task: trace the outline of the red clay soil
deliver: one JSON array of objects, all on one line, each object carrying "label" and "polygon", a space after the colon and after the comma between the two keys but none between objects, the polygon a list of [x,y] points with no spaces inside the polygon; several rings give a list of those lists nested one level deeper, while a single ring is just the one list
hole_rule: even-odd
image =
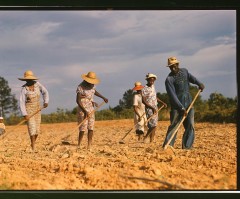
[{"label": "red clay soil", "polygon": [[[230,124],[195,123],[195,128],[196,136],[193,150],[185,150],[181,149],[181,140],[183,132],[183,127],[180,128],[176,142],[174,147],[174,151],[168,147],[165,151],[161,148],[169,123],[160,121],[157,130],[155,139],[153,143],[144,143],[137,141],[134,130],[124,139],[125,143],[120,145],[119,141],[133,126],[133,120],[114,120],[110,121],[96,121],[92,148],[91,152],[86,149],[87,143],[87,134],[84,135],[83,142],[79,150],[77,146],[77,140],[78,134],[77,123],[42,124],[42,131],[38,138],[36,145],[36,149],[33,153],[30,148],[30,142],[25,124],[16,129],[14,126],[6,126],[7,133],[5,138],[0,137],[0,189],[3,190],[224,190],[236,190],[236,124]],[[62,143],[62,140],[67,140],[67,143]]]}]

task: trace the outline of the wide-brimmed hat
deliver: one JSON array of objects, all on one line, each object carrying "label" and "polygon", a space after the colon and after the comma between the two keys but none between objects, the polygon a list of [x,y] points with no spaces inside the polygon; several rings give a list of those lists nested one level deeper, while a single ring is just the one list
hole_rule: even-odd
[{"label": "wide-brimmed hat", "polygon": [[153,74],[149,73],[146,75],[145,81],[146,80],[153,77],[153,78],[157,79],[157,76]]},{"label": "wide-brimmed hat", "polygon": [[131,90],[140,90],[145,87],[143,86],[142,86],[141,82],[135,82],[134,86],[135,84],[135,87]]},{"label": "wide-brimmed hat", "polygon": [[31,80],[37,80],[38,78],[34,75],[32,71],[29,70],[24,73],[24,77],[22,78],[17,78],[22,81]]},{"label": "wide-brimmed hat", "polygon": [[169,57],[168,59],[168,63],[167,67],[168,67],[174,64],[179,64],[179,62],[176,57]]},{"label": "wide-brimmed hat", "polygon": [[88,74],[84,74],[83,73],[82,78],[89,83],[94,84],[98,84],[100,81],[97,77],[95,73],[93,72],[88,72]]}]

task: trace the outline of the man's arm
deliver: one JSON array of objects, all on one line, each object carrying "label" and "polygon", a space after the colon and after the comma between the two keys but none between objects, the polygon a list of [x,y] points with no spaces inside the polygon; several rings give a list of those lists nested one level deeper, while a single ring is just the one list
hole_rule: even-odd
[{"label": "man's arm", "polygon": [[202,91],[203,91],[205,87],[203,83],[201,83],[198,79],[188,72],[188,76],[189,82],[193,84],[198,85],[199,89]]}]

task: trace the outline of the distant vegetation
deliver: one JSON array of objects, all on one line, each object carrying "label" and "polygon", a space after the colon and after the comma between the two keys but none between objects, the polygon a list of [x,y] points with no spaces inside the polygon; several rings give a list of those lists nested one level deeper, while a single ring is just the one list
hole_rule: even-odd
[{"label": "distant vegetation", "polygon": [[[237,97],[233,98],[228,98],[219,93],[216,92],[211,94],[207,100],[202,99],[200,94],[194,105],[195,113],[195,122],[206,122],[229,123],[236,123],[237,117]],[[109,107],[106,109],[95,112],[95,116],[96,120],[104,120],[127,119],[133,119],[134,114],[132,105],[134,92],[130,89],[123,94],[123,98],[119,100],[119,104],[115,107]],[[0,79],[4,86],[1,92],[1,96],[0,100],[2,112],[5,117],[5,124],[10,125],[15,125],[22,120],[16,107],[17,101],[14,95],[11,94],[11,90],[8,86],[7,82],[4,78],[0,78]],[[58,108],[56,112],[48,114],[42,114],[42,123],[50,123],[73,122],[77,122],[77,110],[76,106],[73,110],[69,110]],[[157,93],[157,96],[169,106],[163,109],[159,112],[159,120],[169,120],[170,105],[169,100],[167,93]],[[196,87],[190,86],[190,92],[193,97],[195,96],[198,90]],[[8,99],[8,104],[4,102]],[[159,103],[159,108],[161,105]]]},{"label": "distant vegetation", "polygon": [[[233,98],[228,98],[224,97],[221,93],[212,93],[209,98],[210,99],[204,100],[202,98],[200,93],[200,95],[195,102],[194,106],[195,112],[195,122],[200,122],[235,123],[237,116],[237,97]],[[134,94],[132,90],[128,90],[123,94],[123,98],[119,100],[119,104],[115,107],[109,107],[106,109],[98,111],[95,114],[96,120],[104,120],[127,119],[133,119],[134,114],[132,106],[133,101],[133,96]],[[42,123],[67,122],[76,122],[77,107],[76,107],[71,111],[60,109],[58,109],[56,113],[52,113],[47,115],[42,115]],[[159,120],[169,120],[170,104],[169,99],[167,93],[157,93],[157,96],[169,106],[163,109],[159,112]],[[194,98],[198,90],[196,87],[190,86],[190,92]],[[161,105],[159,103],[159,108]]]}]

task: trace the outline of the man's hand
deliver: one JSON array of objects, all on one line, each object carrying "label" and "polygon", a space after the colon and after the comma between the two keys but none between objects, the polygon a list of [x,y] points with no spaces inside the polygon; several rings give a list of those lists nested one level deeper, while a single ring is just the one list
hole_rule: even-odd
[{"label": "man's hand", "polygon": [[199,88],[201,91],[201,93],[204,89],[206,87],[202,84],[200,84]]},{"label": "man's hand", "polygon": [[181,113],[183,116],[187,116],[187,113],[186,109],[182,108],[181,111]]}]

